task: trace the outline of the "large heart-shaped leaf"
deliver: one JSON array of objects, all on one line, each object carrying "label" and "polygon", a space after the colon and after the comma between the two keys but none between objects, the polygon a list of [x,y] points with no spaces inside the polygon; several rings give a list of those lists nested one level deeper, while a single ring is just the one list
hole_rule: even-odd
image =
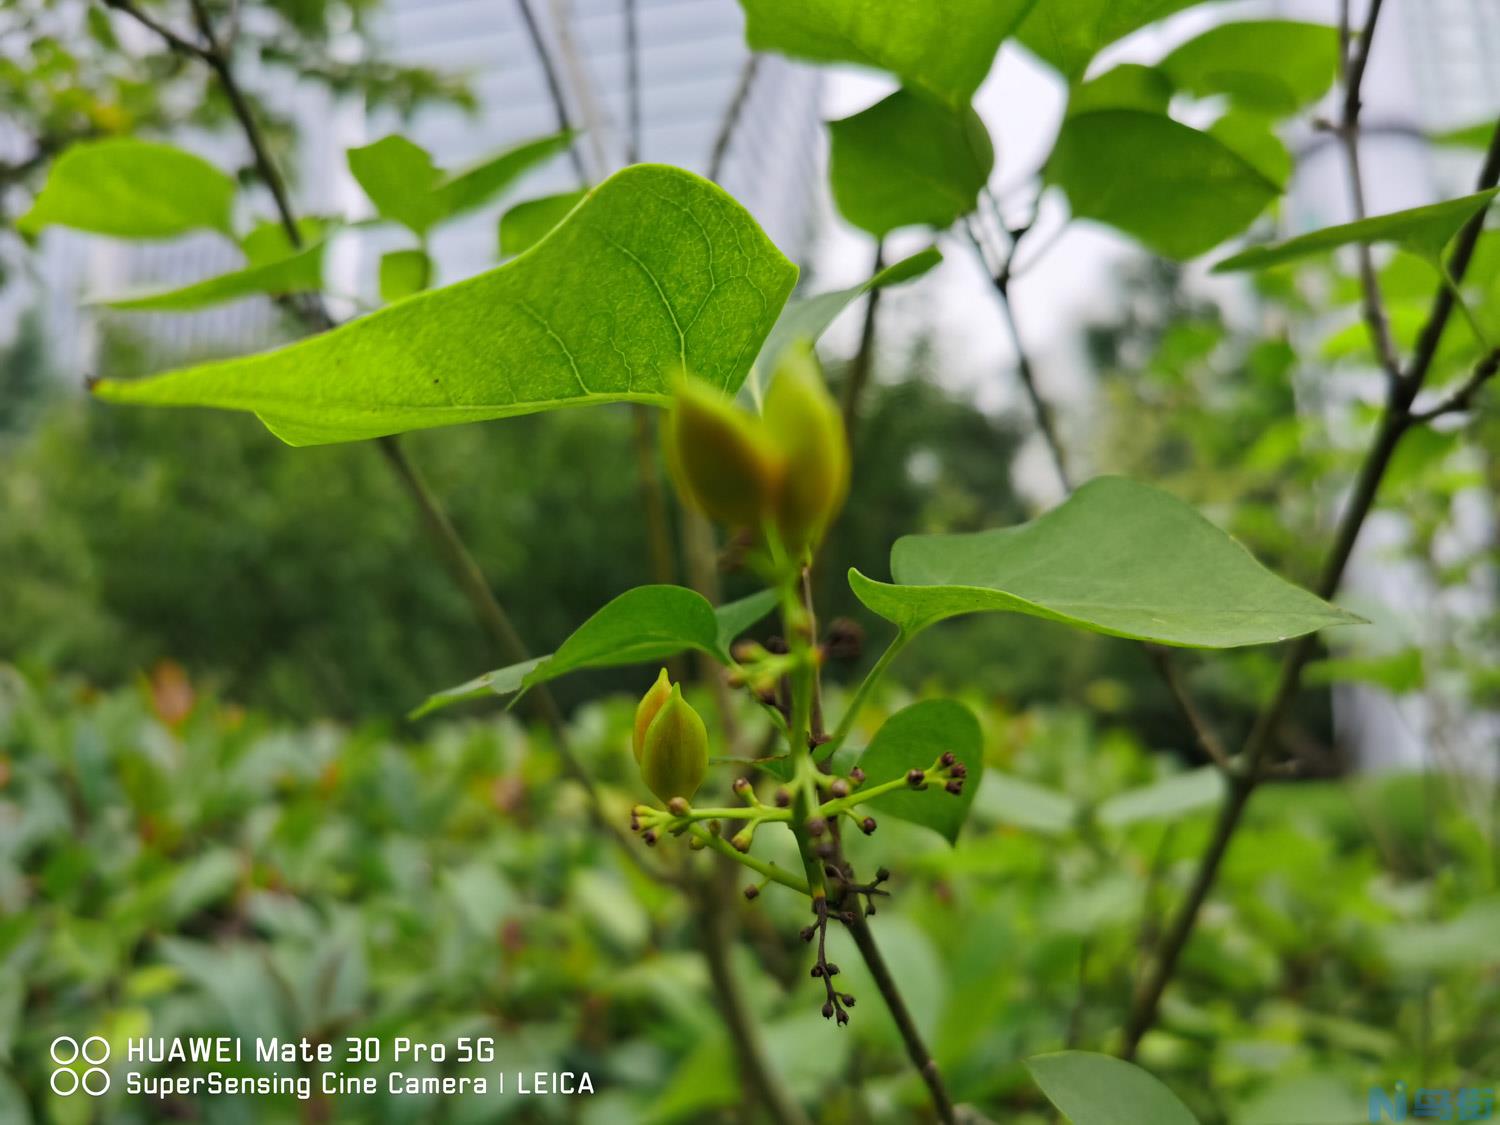
[{"label": "large heart-shaped leaf", "polygon": [[1019,612],[1106,634],[1180,646],[1223,648],[1273,642],[1360,619],[1277,577],[1239,544],[1184,503],[1162,491],[1123,478],[1101,477],[1087,483],[1063,504],[1033,521],[1014,527],[975,533],[903,537],[892,547],[891,566],[895,584],[878,583],[851,569],[850,586],[867,607],[910,634],[951,616],[987,611]]},{"label": "large heart-shaped leaf", "polygon": [[1254,247],[1225,259],[1212,268],[1216,273],[1267,268],[1357,243],[1392,242],[1429,262],[1437,260],[1443,249],[1462,226],[1477,213],[1488,206],[1500,189],[1490,189],[1479,193],[1313,231],[1271,246]]},{"label": "large heart-shaped leaf", "polygon": [[968,708],[952,700],[930,699],[911,705],[888,718],[857,762],[872,786],[903,776],[912,769],[928,769],[944,752],[951,752],[967,766],[968,774],[961,795],[950,794],[937,784],[925,790],[900,789],[873,799],[863,807],[933,829],[954,844],[983,779],[983,741],[979,723]]},{"label": "large heart-shaped leaf", "polygon": [[554,653],[492,671],[463,684],[432,695],[411,714],[414,719],[460,701],[490,695],[510,695],[578,670],[658,661],[692,648],[728,662],[730,645],[739,634],[769,613],[778,600],[775,591],[765,591],[715,609],[694,590],[670,585],[652,585],[633,588],[612,600],[576,629]]},{"label": "large heart-shaped leaf", "polygon": [[1332,26],[1285,20],[1225,22],[1173,50],[1158,66],[1179,90],[1201,97],[1223,95],[1245,108],[1278,115],[1290,114],[1320,98],[1331,87],[1338,67],[1338,33]]},{"label": "large heart-shaped leaf", "polygon": [[1060,71],[1070,82],[1082,76],[1095,55],[1106,46],[1134,31],[1194,4],[1200,0],[1045,0],[1034,5],[1019,30],[1018,38],[1034,54]]},{"label": "large heart-shaped leaf", "polygon": [[1074,1125],[1198,1125],[1196,1118],[1168,1087],[1142,1068],[1111,1056],[1079,1051],[1065,1051],[1036,1056],[1026,1060],[1027,1069],[1052,1104]]},{"label": "large heart-shaped leaf", "polygon": [[133,138],[115,138],[77,144],[64,151],[50,169],[47,181],[30,210],[17,221],[17,230],[33,234],[50,224],[98,234],[135,239],[170,239],[197,230],[212,230],[232,236],[231,220],[236,187],[231,177],[197,156],[165,144]]},{"label": "large heart-shaped leaf", "polygon": [[973,210],[994,166],[994,150],[983,122],[969,105],[953,108],[903,88],[858,114],[830,123],[830,182],[836,204],[846,220],[878,237],[903,226],[924,225],[942,229]]},{"label": "large heart-shaped leaf", "polygon": [[1065,119],[1046,168],[1047,181],[1065,190],[1075,216],[1108,224],[1136,238],[1161,255],[1177,260],[1192,257],[1243,231],[1280,192],[1280,186],[1256,165],[1214,136],[1179,123],[1164,114],[1128,108],[1111,108],[1074,114]]},{"label": "large heart-shaped leaf", "polygon": [[746,37],[750,47],[823,62],[850,62],[889,71],[913,86],[954,107],[967,104],[990,70],[1001,42],[1014,31],[1037,0],[753,0],[740,0],[746,14]]},{"label": "large heart-shaped leaf", "polygon": [[621,401],[665,404],[673,377],[685,369],[730,393],[738,388],[793,285],[797,271],[736,202],[716,186],[684,170],[639,164],[616,174],[593,191],[556,229],[526,254],[474,278],[415,296],[324,334],[264,354],[213,362],[131,382],[100,381],[94,393],[116,401],[163,405],[197,405],[255,412],[281,438],[294,446],[356,440],[422,428],[506,417],[569,406]]}]

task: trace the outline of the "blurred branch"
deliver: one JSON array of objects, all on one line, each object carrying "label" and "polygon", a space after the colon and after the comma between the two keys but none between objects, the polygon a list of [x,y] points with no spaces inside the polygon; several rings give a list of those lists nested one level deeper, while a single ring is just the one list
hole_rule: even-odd
[{"label": "blurred branch", "polygon": [[[844,425],[852,447],[859,403],[874,365],[874,354],[878,306],[882,287],[876,286],[870,289],[867,295],[858,348],[851,362],[842,390],[841,403]],[[883,240],[877,239],[871,271],[872,277],[880,273],[885,264]]]},{"label": "blurred branch", "polygon": [[1159,645],[1144,644],[1146,651],[1152,659],[1180,712],[1189,725],[1200,748],[1225,772],[1233,771],[1234,765],[1222,740],[1190,696],[1169,650]]},{"label": "blurred branch", "polygon": [[[1247,739],[1213,831],[1211,842],[1200,861],[1185,899],[1160,946],[1150,972],[1140,983],[1125,1030],[1121,1056],[1133,1059],[1145,1034],[1155,1025],[1161,996],[1172,978],[1246,808],[1259,782],[1276,768],[1267,762],[1286,712],[1300,687],[1302,672],[1317,646],[1315,633],[1294,641],[1286,651],[1276,689]],[[1409,366],[1387,381],[1387,397],[1377,429],[1337,528],[1315,589],[1321,597],[1330,598],[1338,589],[1363,524],[1373,507],[1382,482],[1403,436],[1420,418],[1411,407],[1429,374],[1440,340],[1455,307],[1454,291],[1466,274],[1484,225],[1485,209],[1480,209],[1459,232],[1447,265],[1455,284],[1439,286]],[[1363,77],[1381,3],[1374,0],[1357,52],[1346,71],[1353,89],[1346,90],[1345,105],[1358,104],[1358,83]],[[1483,192],[1500,184],[1500,125],[1497,121],[1475,189]],[[1348,10],[1345,4],[1343,36],[1348,39]]]},{"label": "blurred branch", "polygon": [[[516,6],[521,17],[541,69],[553,107],[556,124],[559,131],[574,132],[574,124],[559,77],[534,12],[528,0],[516,0]],[[590,181],[575,134],[570,141],[568,152],[580,184],[586,186]]]},{"label": "blurred branch", "polygon": [[747,58],[741,69],[737,83],[714,139],[708,164],[707,178],[717,183],[721,177],[726,160],[758,72],[759,55],[752,53]]},{"label": "blurred branch", "polygon": [[1431,408],[1413,412],[1411,418],[1414,423],[1425,423],[1444,415],[1466,411],[1474,407],[1474,399],[1485,384],[1495,376],[1500,366],[1500,348],[1489,352],[1475,367],[1467,379],[1448,395]]}]

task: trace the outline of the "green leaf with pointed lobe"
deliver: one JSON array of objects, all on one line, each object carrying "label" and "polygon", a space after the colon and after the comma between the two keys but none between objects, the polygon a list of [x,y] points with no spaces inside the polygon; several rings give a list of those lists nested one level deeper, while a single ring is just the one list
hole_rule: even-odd
[{"label": "green leaf with pointed lobe", "polygon": [[534,249],[496,269],[450,286],[427,291],[325,333],[261,355],[214,362],[129,382],[103,380],[94,392],[110,400],[160,405],[197,405],[254,412],[288,444],[307,445],[365,439],[415,429],[514,416],[557,408],[620,401],[666,404],[672,379],[684,369],[730,394],[737,390],[794,284],[796,271],[738,203],[713,184],[679,168],[639,164],[613,175]]},{"label": "green leaf with pointed lobe", "polygon": [[391,303],[427,289],[431,281],[432,265],[429,257],[423,250],[414,248],[388,252],[380,258],[378,275],[379,291],[382,301]]},{"label": "green leaf with pointed lobe", "polygon": [[983,123],[971,107],[952,108],[904,88],[854,116],[830,122],[830,183],[836,204],[845,219],[879,238],[903,226],[922,225],[943,229],[973,210],[994,166],[994,150]]},{"label": "green leaf with pointed lobe", "polygon": [[65,150],[50,169],[46,182],[30,210],[17,221],[17,230],[31,235],[49,224],[127,239],[168,239],[200,230],[211,230],[232,236],[232,214],[236,187],[232,178],[201,158],[170,145],[133,138],[115,138],[76,144]]},{"label": "green leaf with pointed lobe", "polygon": [[581,189],[524,201],[513,206],[503,213],[499,222],[499,249],[502,256],[511,257],[528,250],[561,222],[588,193]]},{"label": "green leaf with pointed lobe", "polygon": [[1087,483],[1059,507],[1030,522],[1009,528],[966,534],[907,536],[897,541],[890,555],[894,584],[878,583],[851,569],[849,582],[864,605],[910,634],[953,616],[989,611],[1018,612],[1101,633],[1175,646],[1221,648],[1276,642],[1335,625],[1358,623],[1358,618],[1281,579],[1259,563],[1241,545],[1172,495],[1122,477],[1101,477]]},{"label": "green leaf with pointed lobe", "polygon": [[1135,238],[1165,257],[1176,259],[1192,257],[1243,231],[1280,192],[1280,186],[1252,163],[1218,139],[1158,113],[1135,109],[1113,108],[1080,113],[1065,120],[1045,171],[1047,180],[1065,191],[1075,216],[1108,224]]},{"label": "green leaf with pointed lobe", "polygon": [[612,600],[581,625],[553,654],[510,665],[430,696],[410,717],[417,718],[459,701],[490,695],[510,695],[578,670],[658,661],[692,648],[728,663],[732,641],[773,609],[777,601],[776,591],[764,591],[714,609],[702,596],[689,589],[668,584],[637,587]]},{"label": "green leaf with pointed lobe", "polygon": [[1079,1051],[1066,1051],[1027,1058],[1025,1065],[1049,1101],[1074,1125],[1199,1125],[1196,1118],[1167,1086],[1144,1069],[1111,1056]]},{"label": "green leaf with pointed lobe", "polygon": [[983,779],[983,744],[980,724],[968,708],[953,700],[935,699],[920,701],[890,716],[877,732],[857,763],[867,776],[869,786],[902,777],[913,768],[928,769],[944,752],[952,752],[969,770],[960,795],[949,794],[941,785],[932,784],[925,790],[900,789],[876,798],[864,805],[877,814],[888,815],[933,829],[953,844],[956,840]]},{"label": "green leaf with pointed lobe", "polygon": [[911,86],[953,107],[966,106],[990,70],[1002,41],[1013,33],[1037,0],[763,0],[740,0],[746,14],[746,38],[750,47],[820,62],[848,62],[889,71]]},{"label": "green leaf with pointed lobe", "polygon": [[1157,65],[1180,91],[1203,97],[1223,95],[1244,108],[1279,115],[1291,114],[1322,97],[1332,86],[1338,67],[1338,32],[1329,25],[1285,20],[1226,22],[1179,46]]},{"label": "green leaf with pointed lobe", "polygon": [[1215,273],[1262,269],[1359,243],[1394,243],[1429,262],[1436,261],[1444,248],[1462,226],[1477,213],[1488,207],[1500,189],[1491,189],[1476,194],[1321,229],[1269,246],[1254,247],[1225,259],[1212,267]]},{"label": "green leaf with pointed lobe", "polygon": [[1090,80],[1076,84],[1070,92],[1066,113],[1069,118],[1091,111],[1111,109],[1134,109],[1160,114],[1166,114],[1173,92],[1172,83],[1158,68],[1137,64],[1125,63],[1117,66]]},{"label": "green leaf with pointed lobe", "polygon": [[1020,26],[1018,37],[1023,44],[1043,61],[1057,69],[1071,82],[1081,77],[1096,54],[1110,44],[1137,30],[1199,2],[1195,0],[1043,0],[1031,8],[1029,15]]},{"label": "green leaf with pointed lobe", "polygon": [[901,285],[924,275],[943,260],[942,252],[934,246],[922,250],[883,269],[861,284],[789,301],[765,341],[755,364],[761,372],[769,374],[787,347],[800,339],[815,343],[843,311],[861,296],[875,289]]}]

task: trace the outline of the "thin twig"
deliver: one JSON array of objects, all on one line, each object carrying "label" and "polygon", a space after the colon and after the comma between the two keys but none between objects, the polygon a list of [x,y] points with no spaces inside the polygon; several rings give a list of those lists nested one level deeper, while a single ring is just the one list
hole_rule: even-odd
[{"label": "thin twig", "polygon": [[[549,50],[539,24],[528,0],[516,0],[516,5],[541,68],[553,107],[558,131],[574,133],[574,127],[564,92]],[[569,156],[580,182],[585,185],[589,183],[589,178],[575,132],[569,144]]]},{"label": "thin twig", "polygon": [[627,97],[626,162],[632,165],[641,160],[643,121],[642,116],[641,55],[638,6],[637,0],[624,0],[625,45],[626,49],[626,89]]},{"label": "thin twig", "polygon": [[1183,716],[1188,723],[1198,744],[1221,770],[1228,772],[1234,770],[1234,765],[1219,735],[1199,709],[1191,697],[1168,650],[1158,645],[1148,644],[1144,646],[1158,669],[1159,673]]},{"label": "thin twig", "polygon": [[[1231,777],[1230,789],[1216,822],[1210,846],[1202,856],[1186,897],[1139,988],[1125,1030],[1121,1056],[1133,1059],[1144,1035],[1155,1025],[1161,996],[1172,977],[1250,799],[1268,769],[1268,761],[1282,721],[1300,685],[1302,672],[1317,645],[1312,633],[1294,642],[1287,650],[1274,694],[1248,737],[1241,755],[1244,768]],[[1410,408],[1430,372],[1437,346],[1456,303],[1451,287],[1439,287],[1410,363],[1401,378],[1389,382],[1387,398],[1378,427],[1338,526],[1315,589],[1320,596],[1330,598],[1337,590],[1362,527],[1372,509],[1382,481],[1404,434],[1417,420]],[[1484,226],[1483,208],[1460,230],[1447,266],[1451,277],[1462,282]],[[1500,126],[1497,122],[1475,190],[1483,191],[1500,184]],[[1364,52],[1374,29],[1372,22],[1366,26]],[[1364,74],[1362,66],[1350,68],[1351,80]]]},{"label": "thin twig", "polygon": [[715,182],[719,181],[758,72],[760,56],[752,53],[747,58],[741,69],[735,88],[714,138],[707,167],[707,178]]},{"label": "thin twig", "polygon": [[[851,362],[842,390],[841,405],[845,429],[852,445],[857,420],[859,403],[874,365],[874,357],[877,315],[881,292],[880,285],[871,288],[867,296],[858,348]],[[884,267],[884,241],[877,239],[870,276],[878,275]]]},{"label": "thin twig", "polygon": [[1473,408],[1475,398],[1484,385],[1500,371],[1500,349],[1495,349],[1482,358],[1465,381],[1431,408],[1412,412],[1412,421],[1419,423],[1426,423],[1444,415],[1466,411]]}]

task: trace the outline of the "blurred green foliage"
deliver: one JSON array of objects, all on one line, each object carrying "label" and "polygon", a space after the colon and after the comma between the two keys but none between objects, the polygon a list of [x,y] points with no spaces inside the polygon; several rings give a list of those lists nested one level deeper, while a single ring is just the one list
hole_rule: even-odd
[{"label": "blurred green foliage", "polygon": [[[416,741],[378,725],[293,727],[217,702],[168,665],[135,687],[102,694],[74,679],[0,671],[0,1115],[7,1122],[265,1121],[730,1121],[740,1094],[708,979],[692,947],[697,924],[683,897],[644,882],[589,822],[579,791],[560,778],[545,735],[503,718],[430,725]],[[1493,815],[1459,779],[1402,777],[1274,786],[1260,794],[1143,1061],[1187,1099],[1205,1122],[1259,1125],[1295,1120],[1354,1123],[1370,1084],[1486,1085],[1500,1068],[1493,933],[1500,919]],[[986,778],[955,850],[934,833],[884,817],[877,835],[852,842],[855,863],[892,869],[896,897],[881,901],[879,940],[958,1098],[998,1121],[1037,1125],[1051,1119],[1018,1060],[1068,1043],[1106,1051],[1123,1015],[1137,958],[1203,847],[1218,779],[1153,755],[1125,728],[1052,707],[1010,712],[969,693],[984,728]],[[504,1070],[588,1070],[598,1093],[592,1098],[458,1097],[153,1101],[47,1098],[48,1045],[55,1035],[103,1035],[119,1049],[127,1035],[307,1036],[339,1045],[347,1035],[442,1040],[492,1035]],[[829,1122],[909,1122],[924,1098],[851,947],[834,950],[862,1004],[848,1032],[834,1037],[817,1014],[821,985],[805,974],[811,952],[795,937],[804,909],[776,887],[738,908],[735,960],[788,1088]],[[620,697],[581,709],[571,737],[619,813],[643,794],[628,751],[632,704]],[[861,725],[863,738],[909,698],[891,692]],[[466,1068],[400,1065],[404,1073],[464,1073]],[[150,1073],[200,1073],[190,1065],[143,1068]],[[710,786],[725,789],[732,772],[716,768]]]}]

